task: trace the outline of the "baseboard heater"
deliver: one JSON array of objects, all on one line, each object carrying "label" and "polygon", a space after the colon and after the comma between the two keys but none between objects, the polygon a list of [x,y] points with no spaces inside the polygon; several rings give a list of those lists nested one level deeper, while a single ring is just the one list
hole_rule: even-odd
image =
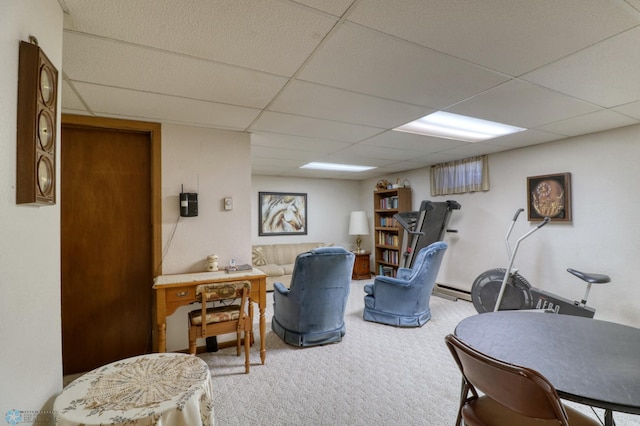
[{"label": "baseboard heater", "polygon": [[454,299],[460,299],[468,301],[471,301],[471,296],[470,291],[466,291],[437,283],[434,289],[434,292],[448,296]]}]

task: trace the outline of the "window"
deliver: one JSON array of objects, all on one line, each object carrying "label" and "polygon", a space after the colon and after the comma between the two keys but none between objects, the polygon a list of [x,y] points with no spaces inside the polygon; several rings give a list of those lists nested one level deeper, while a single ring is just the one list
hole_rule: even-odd
[{"label": "window", "polygon": [[488,156],[484,155],[485,156],[475,157],[457,161],[435,165],[431,167],[430,171],[431,181],[431,195],[446,195],[489,190]]}]

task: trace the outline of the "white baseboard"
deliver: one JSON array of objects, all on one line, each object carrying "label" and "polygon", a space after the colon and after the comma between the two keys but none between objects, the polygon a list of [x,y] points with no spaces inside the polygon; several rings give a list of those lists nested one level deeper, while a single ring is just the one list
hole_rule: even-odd
[{"label": "white baseboard", "polygon": [[435,292],[446,295],[451,297],[460,299],[468,301],[471,301],[471,296],[469,291],[462,290],[447,286],[442,284],[436,283],[434,291]]}]

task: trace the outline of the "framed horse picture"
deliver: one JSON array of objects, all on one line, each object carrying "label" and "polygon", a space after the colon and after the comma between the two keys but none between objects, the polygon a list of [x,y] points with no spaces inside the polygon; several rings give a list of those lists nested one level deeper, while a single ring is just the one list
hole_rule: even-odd
[{"label": "framed horse picture", "polygon": [[282,235],[307,235],[307,193],[260,192],[259,193],[259,236]]}]

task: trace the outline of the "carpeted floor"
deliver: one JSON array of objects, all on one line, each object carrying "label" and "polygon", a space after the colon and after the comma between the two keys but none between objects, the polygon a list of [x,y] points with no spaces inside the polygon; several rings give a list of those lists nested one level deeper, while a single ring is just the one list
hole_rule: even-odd
[{"label": "carpeted floor", "polygon": [[[346,316],[347,332],[341,343],[309,348],[297,348],[285,344],[271,331],[272,295],[268,294],[266,347],[267,355],[265,366],[260,364],[258,344],[252,347],[251,373],[244,375],[244,356],[237,357],[235,347],[198,355],[210,366],[213,379],[216,426],[249,425],[454,425],[460,388],[460,375],[444,343],[444,335],[452,333],[459,320],[476,313],[471,303],[462,300],[455,302],[437,297],[431,299],[432,319],[421,328],[397,328],[364,321],[362,317],[363,305],[363,287],[368,281],[353,281]],[[640,417],[615,413],[617,425],[640,425]],[[582,407],[581,411],[589,413],[589,409]]]}]

